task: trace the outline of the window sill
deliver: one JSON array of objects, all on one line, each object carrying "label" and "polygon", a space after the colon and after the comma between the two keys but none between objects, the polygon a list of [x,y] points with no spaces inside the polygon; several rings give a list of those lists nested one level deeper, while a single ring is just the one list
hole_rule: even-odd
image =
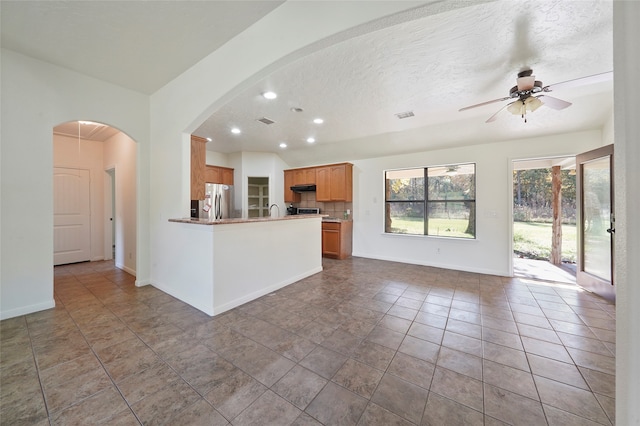
[{"label": "window sill", "polygon": [[416,234],[412,234],[392,233],[382,232],[382,236],[397,237],[419,238],[440,239],[450,240],[457,241],[477,241],[478,239],[477,237],[473,238],[457,237],[449,236],[427,235]]}]

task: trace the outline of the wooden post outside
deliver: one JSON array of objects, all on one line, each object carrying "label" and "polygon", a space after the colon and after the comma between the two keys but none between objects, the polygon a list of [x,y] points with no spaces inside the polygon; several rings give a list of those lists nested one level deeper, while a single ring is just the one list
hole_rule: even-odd
[{"label": "wooden post outside", "polygon": [[552,166],[552,210],[553,214],[552,233],[552,246],[550,258],[550,262],[555,265],[560,265],[562,261],[562,209],[561,196],[562,178],[560,166]]}]

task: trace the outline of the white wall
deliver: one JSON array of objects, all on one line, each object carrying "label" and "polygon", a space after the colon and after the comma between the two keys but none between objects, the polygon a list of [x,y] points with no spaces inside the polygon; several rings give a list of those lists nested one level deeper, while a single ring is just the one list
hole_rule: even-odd
[{"label": "white wall", "polygon": [[614,123],[614,111],[612,110],[610,116],[604,125],[602,130],[603,146],[613,144],[615,140]]},{"label": "white wall", "polygon": [[116,250],[115,265],[136,276],[136,199],[137,195],[136,186],[136,143],[124,133],[120,132],[103,142],[104,158],[102,168],[102,176],[106,175],[104,170],[115,169],[115,238]]},{"label": "white wall", "polygon": [[88,169],[90,173],[90,208],[91,216],[90,231],[91,235],[90,256],[91,261],[104,260],[104,212],[103,203],[104,199],[103,166],[103,142],[81,139],[53,134],[53,161],[54,167],[59,167],[81,169]]},{"label": "white wall", "polygon": [[[53,307],[53,199],[52,192],[53,154],[52,132],[55,126],[66,121],[87,120],[105,123],[125,132],[138,142],[137,148],[144,153],[138,164],[139,173],[137,186],[144,195],[149,192],[148,170],[149,128],[149,101],[147,96],[15,53],[1,48],[1,109],[0,206],[0,315],[2,319]],[[138,277],[148,278],[148,228],[138,228]],[[144,196],[137,199],[139,217],[149,218],[148,200]],[[39,208],[25,208],[33,204],[34,194],[39,194]]]},{"label": "white wall", "polygon": [[[465,147],[364,160],[354,161],[354,227],[353,255],[359,256],[483,273],[507,276],[511,274],[511,229],[512,225],[510,195],[512,191],[511,172],[513,159],[538,158],[543,156],[572,155],[601,146],[601,131],[591,131],[570,134]],[[463,163],[476,162],[476,240],[384,234],[384,170]]]},{"label": "white wall", "polygon": [[228,155],[223,153],[212,151],[206,150],[206,165],[213,165],[217,166],[228,167]]},{"label": "white wall", "polygon": [[638,75],[640,68],[640,51],[636,43],[640,38],[640,2],[628,1],[614,1],[614,44],[614,84],[615,140],[614,163],[616,220],[615,251],[616,314],[616,423],[620,425],[640,425],[640,341],[638,329],[640,322],[640,232],[640,223],[638,219],[640,210],[640,125],[640,107],[636,98],[640,90]]},{"label": "white wall", "polygon": [[[300,57],[305,53],[321,47],[321,41],[334,36],[333,42],[348,35],[342,32],[381,17],[419,5],[423,2],[286,2],[247,30],[211,54],[151,96],[151,137],[153,144],[149,154],[152,186],[150,194],[150,246],[151,282],[157,282],[168,288],[178,289],[183,282],[179,272],[192,267],[191,262],[177,262],[183,257],[171,240],[179,230],[170,227],[168,218],[189,217],[189,174],[190,134],[207,118],[228,100],[275,69]],[[237,168],[230,155],[228,167]]]}]

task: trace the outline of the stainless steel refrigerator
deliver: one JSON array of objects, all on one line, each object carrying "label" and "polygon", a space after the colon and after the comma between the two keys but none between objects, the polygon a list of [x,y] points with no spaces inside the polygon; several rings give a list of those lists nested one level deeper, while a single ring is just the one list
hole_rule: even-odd
[{"label": "stainless steel refrigerator", "polygon": [[199,218],[211,220],[231,218],[234,212],[233,203],[234,201],[233,186],[221,184],[213,184],[207,183],[205,186],[205,200],[199,200]]}]

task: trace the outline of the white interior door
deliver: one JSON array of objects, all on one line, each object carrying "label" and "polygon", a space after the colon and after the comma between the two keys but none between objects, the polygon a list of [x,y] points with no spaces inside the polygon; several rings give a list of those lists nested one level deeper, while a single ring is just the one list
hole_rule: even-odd
[{"label": "white interior door", "polygon": [[54,190],[54,265],[59,265],[90,260],[90,170],[61,168],[54,168],[53,184]]}]

